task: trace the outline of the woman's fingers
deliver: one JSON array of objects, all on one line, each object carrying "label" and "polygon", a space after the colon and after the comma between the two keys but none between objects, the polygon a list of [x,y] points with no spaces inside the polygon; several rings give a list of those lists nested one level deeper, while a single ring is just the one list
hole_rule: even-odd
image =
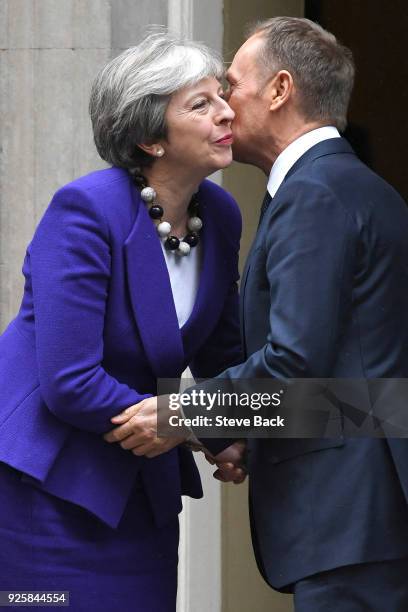
[{"label": "woman's fingers", "polygon": [[122,413],[120,414],[115,416],[111,418],[111,422],[117,425],[121,424],[127,421],[130,417],[124,413]]},{"label": "woman's fingers", "polygon": [[129,407],[121,413],[111,418],[111,421],[116,427],[103,436],[106,442],[119,442],[130,435],[134,429],[133,424],[131,421],[140,409],[143,402],[138,403]]},{"label": "woman's fingers", "polygon": [[112,430],[106,434],[104,436],[105,441],[112,443],[113,442],[120,442],[129,436],[134,432],[134,425],[132,421],[132,417],[124,424],[116,427]]},{"label": "woman's fingers", "polygon": [[115,416],[111,418],[111,422],[117,424],[117,425],[123,423],[127,421],[139,411],[142,406],[147,400],[143,400],[137,404],[132,405],[127,408],[122,412]]}]

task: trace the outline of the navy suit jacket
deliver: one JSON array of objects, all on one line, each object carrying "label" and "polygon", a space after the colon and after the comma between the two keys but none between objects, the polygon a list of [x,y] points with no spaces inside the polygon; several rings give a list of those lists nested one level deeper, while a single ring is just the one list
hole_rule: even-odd
[{"label": "navy suit jacket", "polygon": [[215,184],[205,180],[200,187],[200,215],[203,221],[202,239],[203,257],[199,289],[192,314],[183,327],[179,329],[168,273],[157,233],[137,190],[124,169],[110,168],[82,177],[57,192],[46,212],[27,251],[24,265],[25,287],[20,312],[0,338],[0,460],[21,471],[26,479],[47,491],[84,507],[113,527],[119,522],[131,490],[138,478],[148,494],[157,524],[162,524],[171,519],[181,510],[181,493],[197,497],[202,495],[199,475],[190,451],[180,447],[152,460],[136,456],[104,441],[102,434],[112,428],[110,418],[128,406],[157,393],[156,382],[159,377],[178,377],[189,363],[194,375],[202,377],[212,376],[241,359],[238,318],[237,267],[241,222],[240,213],[233,199]]},{"label": "navy suit jacket", "polygon": [[[394,189],[360,162],[346,140],[337,138],[319,143],[306,152],[290,170],[263,217],[248,258],[241,285],[241,317],[246,361],[220,374],[222,378],[400,378],[408,377],[408,208]],[[408,554],[408,455],[406,439],[345,438],[342,419],[338,418],[331,428],[334,437],[323,439],[275,439],[249,440],[250,503],[253,540],[260,568],[267,581],[276,588],[282,588],[308,575],[344,565],[393,558]],[[212,451],[220,450],[219,441],[206,441]]]}]

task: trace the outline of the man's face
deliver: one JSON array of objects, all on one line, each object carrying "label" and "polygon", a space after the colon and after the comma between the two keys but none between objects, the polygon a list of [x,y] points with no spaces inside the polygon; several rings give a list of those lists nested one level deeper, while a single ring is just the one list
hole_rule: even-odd
[{"label": "man's face", "polygon": [[263,43],[262,36],[256,35],[249,38],[239,49],[226,75],[229,85],[228,103],[235,112],[235,118],[232,124],[234,143],[232,148],[234,159],[241,162],[257,165],[259,149],[265,138],[265,128],[269,113],[269,103],[267,97],[262,92],[263,81],[258,68],[259,62],[258,55]]}]

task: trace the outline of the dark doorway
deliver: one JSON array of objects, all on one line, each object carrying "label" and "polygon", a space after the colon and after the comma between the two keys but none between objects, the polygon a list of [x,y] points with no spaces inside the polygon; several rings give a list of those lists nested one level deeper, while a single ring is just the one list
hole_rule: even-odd
[{"label": "dark doorway", "polygon": [[355,149],[360,158],[395,187],[408,203],[408,63],[407,50],[408,28],[408,13],[406,0],[393,0],[389,2],[382,0],[305,0],[305,16],[332,32],[344,44],[352,50],[356,65],[356,80],[349,113],[349,126],[345,135]]}]

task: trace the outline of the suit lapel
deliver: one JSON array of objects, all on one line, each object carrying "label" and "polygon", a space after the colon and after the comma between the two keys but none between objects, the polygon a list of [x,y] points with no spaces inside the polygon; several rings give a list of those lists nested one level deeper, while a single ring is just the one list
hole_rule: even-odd
[{"label": "suit lapel", "polygon": [[183,369],[184,357],[184,351],[167,268],[155,227],[145,207],[141,201],[138,191],[132,186],[133,197],[135,204],[138,208],[134,225],[125,243],[125,252],[128,283],[132,307],[144,348],[153,371],[157,377],[166,378],[178,377]]},{"label": "suit lapel", "polygon": [[[251,266],[253,254],[257,249],[258,241],[260,234],[260,230],[264,216],[263,211],[265,199],[265,197],[261,207],[259,224],[246,259],[241,279],[240,288],[240,311],[241,333],[243,339],[244,345],[244,352],[246,356],[245,329],[244,310],[245,296],[245,292],[247,281]],[[273,201],[271,197],[271,201]]]},{"label": "suit lapel", "polygon": [[203,228],[201,232],[202,256],[202,263],[199,286],[194,307],[190,317],[182,329],[183,338],[186,355],[190,358],[194,350],[200,343],[200,339],[204,339],[210,334],[214,324],[218,319],[221,313],[229,286],[228,280],[231,276],[231,255],[229,251],[228,244],[213,216],[215,207],[208,207],[203,202],[200,206],[200,213],[203,223]]},{"label": "suit lapel", "polygon": [[255,246],[257,242],[257,238],[259,233],[259,228],[253,240],[253,241],[246,259],[241,279],[240,288],[240,295],[239,308],[241,331],[241,335],[243,343],[244,355],[246,359],[247,353],[246,339],[245,322],[245,296],[246,286],[251,266],[253,254],[256,250]]}]

